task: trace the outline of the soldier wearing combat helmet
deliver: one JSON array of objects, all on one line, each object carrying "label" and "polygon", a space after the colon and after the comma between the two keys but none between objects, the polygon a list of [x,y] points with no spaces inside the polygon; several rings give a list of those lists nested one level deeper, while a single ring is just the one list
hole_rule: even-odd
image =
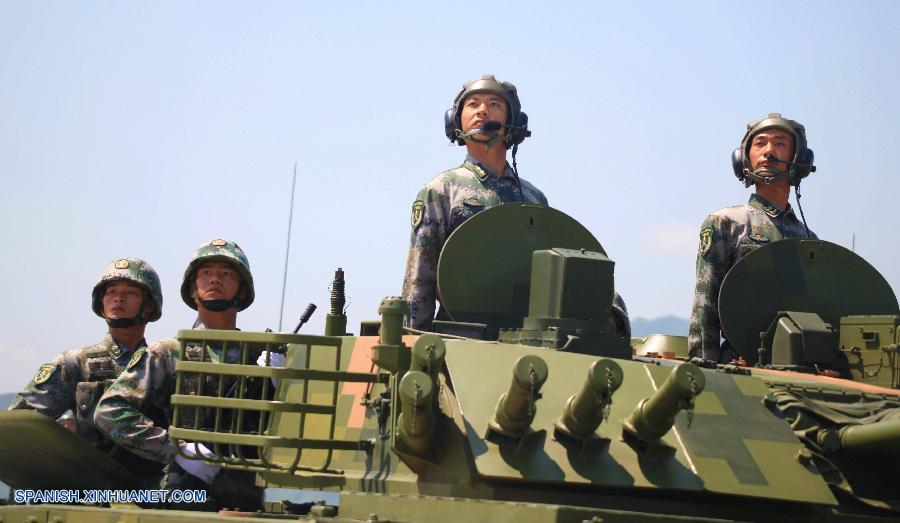
[{"label": "soldier wearing combat helmet", "polygon": [[759,247],[784,238],[801,237],[817,238],[803,221],[799,220],[788,202],[790,189],[794,186],[799,201],[799,187],[801,180],[815,171],[813,151],[808,148],[805,129],[799,122],[785,118],[777,113],[771,113],[765,118],[749,123],[740,146],[732,155],[732,165],[735,175],[746,187],[755,186],[755,193],[751,195],[748,204],[721,209],[708,216],[701,227],[696,269],[696,285],[689,336],[689,356],[726,363],[739,355],[727,342],[720,347],[721,328],[718,312],[718,295],[723,279],[731,267],[742,257]]},{"label": "soldier wearing combat helmet", "polygon": [[[445,135],[450,141],[466,147],[467,155],[462,165],[442,173],[425,185],[418,193],[412,207],[410,246],[402,293],[410,306],[406,326],[422,330],[430,329],[434,320],[437,296],[437,264],[443,246],[450,234],[466,220],[486,208],[502,204],[518,202],[547,205],[547,199],[541,191],[518,175],[515,158],[518,146],[531,135],[526,114],[522,110],[516,87],[511,83],[498,81],[490,74],[479,79],[466,82],[444,117]],[[616,323],[623,334],[630,332],[624,301],[616,294],[613,309]],[[512,167],[507,161],[507,151],[512,148]],[[447,319],[442,309],[438,314],[438,319]]]},{"label": "soldier wearing combat helmet", "polygon": [[[101,275],[92,292],[92,309],[99,317],[104,318],[108,326],[108,334],[98,344],[64,352],[49,363],[41,366],[37,374],[16,397],[10,409],[31,409],[55,419],[66,415],[61,421],[130,469],[145,477],[161,473],[161,465],[143,459],[115,445],[96,430],[93,420],[95,407],[104,389],[142,354],[147,345],[144,336],[146,324],[161,318],[163,301],[159,277],[150,264],[137,258],[123,258],[111,262]],[[150,415],[158,419],[161,413],[153,411]],[[74,416],[74,424],[67,414],[70,410]]]},{"label": "soldier wearing combat helmet", "polygon": [[[111,385],[100,400],[95,416],[97,426],[121,445],[146,458],[169,465],[162,486],[169,489],[208,489],[207,503],[177,506],[182,509],[217,510],[227,507],[251,511],[262,510],[263,490],[255,486],[254,474],[240,471],[224,470],[196,459],[189,459],[199,448],[202,453],[212,453],[202,445],[181,443],[179,451],[163,425],[155,424],[143,413],[149,407],[170,410],[169,398],[174,392],[177,349],[153,345],[143,358]],[[193,329],[236,330],[237,313],[251,305],[255,297],[253,280],[248,260],[242,249],[235,242],[217,239],[202,245],[196,250],[185,271],[181,291],[183,302],[199,313]],[[186,345],[186,358],[199,361],[206,351],[205,360],[235,363],[238,352],[222,345]],[[184,387],[195,390],[199,389],[199,378],[187,376],[184,380]],[[201,413],[201,428],[206,427],[206,413]],[[193,415],[185,415],[185,419],[193,419]],[[224,388],[229,388],[232,383],[225,383]],[[217,382],[206,386],[220,386]]]},{"label": "soldier wearing combat helmet", "polygon": [[185,271],[181,289],[182,300],[191,308],[198,311],[198,318],[195,328],[236,329],[236,313],[245,309],[251,305],[255,297],[253,281],[246,255],[236,243],[218,239],[198,247]]}]

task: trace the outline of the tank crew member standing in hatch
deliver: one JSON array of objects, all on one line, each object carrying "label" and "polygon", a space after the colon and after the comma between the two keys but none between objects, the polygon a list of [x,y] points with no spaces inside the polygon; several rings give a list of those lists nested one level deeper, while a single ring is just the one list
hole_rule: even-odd
[{"label": "tank crew member standing in hatch", "polygon": [[[74,424],[63,423],[139,476],[159,478],[163,465],[142,458],[109,441],[94,426],[94,410],[103,391],[134,359],[147,346],[144,337],[146,323],[158,320],[161,316],[163,299],[159,277],[153,267],[145,261],[134,258],[123,258],[111,262],[101,275],[92,292],[92,308],[95,314],[105,319],[108,326],[108,334],[98,344],[64,352],[49,363],[41,366],[37,374],[15,398],[9,409],[30,409],[55,419],[70,411],[74,414]],[[157,410],[147,414],[159,421],[165,415]]]},{"label": "tank crew member standing in hatch", "polygon": [[[195,455],[196,449],[205,454],[211,452],[201,444],[183,443],[180,454],[166,431],[168,427],[153,423],[143,412],[149,406],[170,410],[169,398],[175,392],[175,364],[178,350],[154,344],[132,365],[105,392],[98,405],[95,416],[97,426],[119,444],[149,459],[169,464],[162,487],[169,489],[208,489],[207,503],[180,505],[174,508],[197,510],[218,510],[227,507],[250,511],[262,510],[263,490],[255,485],[255,474],[243,471],[223,470],[199,460],[185,458],[182,454]],[[236,330],[237,313],[251,305],[254,300],[254,285],[247,258],[239,246],[231,241],[215,240],[198,248],[185,271],[181,292],[184,303],[199,312],[194,329]],[[207,360],[236,363],[240,351],[211,344],[207,346],[188,345],[186,358],[199,361],[203,350],[207,351]],[[187,377],[186,387],[196,389],[199,385],[196,378]],[[207,428],[205,413],[201,417],[201,428]],[[193,419],[193,414],[186,414],[184,419]]]},{"label": "tank crew member standing in hatch", "polygon": [[735,175],[748,187],[754,184],[756,189],[747,204],[720,209],[708,216],[701,227],[699,249],[696,265],[696,283],[689,337],[689,356],[720,362],[727,362],[739,355],[727,341],[720,347],[721,326],[718,311],[718,295],[723,280],[729,270],[739,259],[762,245],[785,238],[800,237],[817,238],[802,221],[798,220],[788,202],[791,185],[795,187],[799,204],[799,186],[802,179],[815,170],[813,152],[808,148],[804,125],[771,112],[766,118],[749,123],[740,147],[731,155]]},{"label": "tank crew member standing in hatch", "polygon": [[[532,133],[527,129],[528,117],[522,110],[515,85],[498,81],[490,74],[477,79],[466,82],[445,116],[445,134],[451,141],[467,148],[467,155],[462,165],[442,173],[428,183],[419,191],[412,209],[410,246],[402,293],[409,303],[408,327],[429,330],[435,315],[438,261],[443,245],[452,232],[467,219],[486,208],[505,203],[523,202],[547,205],[547,198],[535,186],[519,177],[515,165],[515,155],[518,145]],[[513,166],[507,164],[507,150],[512,146]]]},{"label": "tank crew member standing in hatch", "polygon": [[[402,295],[409,303],[408,327],[429,331],[435,318],[437,294],[437,265],[442,248],[450,234],[465,221],[486,208],[507,203],[529,203],[548,205],[547,199],[542,192],[529,182],[519,177],[515,158],[518,146],[530,135],[527,115],[522,110],[515,85],[498,81],[491,75],[484,75],[479,79],[466,82],[445,115],[445,134],[451,141],[467,148],[467,155],[462,165],[442,173],[428,183],[420,190],[412,207],[410,246],[404,279]],[[625,304],[619,295],[615,294],[611,318],[621,335],[630,337],[630,325]],[[512,167],[507,161],[507,151],[512,147]]]}]

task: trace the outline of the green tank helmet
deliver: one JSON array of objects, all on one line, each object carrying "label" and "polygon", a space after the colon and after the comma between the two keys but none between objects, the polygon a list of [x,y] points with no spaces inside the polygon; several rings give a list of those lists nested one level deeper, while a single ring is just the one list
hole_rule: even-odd
[{"label": "green tank helmet", "polygon": [[124,327],[132,325],[145,323],[143,316],[148,297],[155,304],[155,310],[145,321],[152,322],[157,320],[161,317],[163,301],[160,280],[158,274],[150,264],[143,260],[136,258],[123,258],[111,261],[101,275],[92,292],[92,310],[99,316],[106,319],[104,315],[102,301],[107,284],[116,281],[126,281],[137,285],[145,290],[145,298],[136,317],[111,320],[106,320],[112,327]]},{"label": "green tank helmet", "polygon": [[[770,183],[783,178],[789,179],[792,184],[799,184],[800,180],[816,170],[813,164],[814,156],[813,151],[809,149],[804,125],[797,121],[783,117],[780,113],[770,113],[764,118],[752,121],[748,124],[739,148],[735,150],[732,156],[732,162],[736,177],[748,187],[757,182]],[[792,136],[794,140],[794,155],[790,163],[785,165],[784,172],[776,176],[762,177],[752,169],[749,153],[752,143],[753,137],[764,130],[773,128],[783,130]]]},{"label": "green tank helmet", "polygon": [[454,100],[452,108],[457,128],[461,128],[460,122],[461,110],[463,103],[468,96],[477,93],[490,93],[495,94],[501,97],[507,102],[508,108],[508,112],[506,124],[512,124],[516,121],[521,109],[521,104],[518,96],[516,87],[511,83],[498,81],[493,75],[484,75],[478,79],[465,82],[462,89],[457,95]]},{"label": "green tank helmet", "polygon": [[[192,309],[197,310],[197,305],[191,293],[196,274],[196,269],[202,264],[209,261],[221,261],[229,263],[234,266],[241,276],[241,283],[235,296],[229,300],[210,300],[204,303],[204,307],[210,310],[225,310],[233,305],[239,312],[250,306],[254,300],[255,296],[253,280],[247,257],[241,248],[234,242],[221,239],[217,239],[200,246],[195,252],[184,273],[181,289],[181,295],[184,302]],[[243,299],[241,295],[245,289],[247,294]]]},{"label": "green tank helmet", "polygon": [[528,129],[528,117],[522,110],[522,106],[515,85],[509,82],[499,81],[492,75],[484,75],[478,79],[465,82],[462,88],[455,98],[452,106],[446,113],[444,118],[445,134],[447,138],[461,146],[465,145],[467,137],[462,131],[461,117],[463,104],[468,97],[477,93],[491,93],[501,97],[506,101],[508,109],[506,121],[501,123],[508,129],[502,138],[495,135],[493,139],[502,139],[507,148],[522,143],[531,133]]}]

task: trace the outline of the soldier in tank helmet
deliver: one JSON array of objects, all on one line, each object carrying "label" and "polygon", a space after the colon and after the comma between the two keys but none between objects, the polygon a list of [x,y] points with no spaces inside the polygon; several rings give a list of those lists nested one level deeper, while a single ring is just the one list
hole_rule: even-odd
[{"label": "soldier in tank helmet", "polygon": [[[230,507],[249,511],[262,510],[263,490],[255,485],[255,475],[243,471],[223,470],[202,461],[185,457],[195,455],[198,450],[204,454],[212,452],[201,444],[182,443],[180,453],[167,432],[168,427],[155,424],[143,412],[149,406],[170,411],[169,397],[175,392],[175,363],[178,359],[178,349],[153,344],[141,359],[108,388],[99,402],[95,416],[97,426],[119,444],[148,459],[169,465],[162,486],[168,489],[207,489],[207,503],[179,505],[178,509],[215,510]],[[218,239],[200,246],[195,252],[185,271],[180,293],[185,304],[199,312],[193,329],[236,330],[237,313],[249,307],[255,299],[253,279],[246,255],[235,242]],[[212,345],[186,345],[186,358],[199,361],[206,350],[206,360],[236,363],[239,351],[232,347]],[[199,378],[185,377],[185,388],[197,390]],[[201,415],[201,426],[206,427],[205,419]],[[191,419],[194,415],[186,415],[184,419]]]},{"label": "soldier in tank helmet", "polygon": [[[36,375],[16,397],[10,408],[34,410],[55,419],[66,415],[63,423],[125,466],[142,477],[158,476],[162,470],[160,464],[139,457],[103,437],[94,424],[94,411],[102,393],[120,373],[133,366],[147,346],[144,336],[146,324],[161,318],[163,301],[159,277],[151,265],[137,258],[122,258],[109,263],[92,290],[92,311],[106,321],[108,328],[106,336],[97,344],[64,352],[49,363],[42,365]],[[164,416],[162,412],[154,410],[147,413],[152,419],[161,420]],[[74,423],[68,418],[67,411],[74,413]]]},{"label": "soldier in tank helmet", "polygon": [[[445,134],[450,141],[466,147],[467,153],[462,165],[442,173],[426,184],[418,193],[412,207],[410,246],[403,285],[402,295],[409,303],[407,326],[422,330],[429,330],[435,317],[437,294],[437,265],[442,248],[450,234],[466,220],[488,207],[517,202],[547,205],[548,201],[544,194],[532,184],[519,177],[515,159],[518,146],[530,135],[527,115],[523,112],[516,88],[512,83],[497,81],[493,75],[485,75],[478,79],[467,81],[444,116]],[[630,336],[630,326],[624,302],[616,293],[614,299],[612,319],[621,335]],[[512,167],[507,161],[507,151],[512,148]],[[448,319],[442,309],[437,315],[438,319]]]},{"label": "soldier in tank helmet", "polygon": [[740,146],[732,155],[732,164],[735,175],[747,187],[756,186],[747,204],[723,208],[709,215],[702,225],[696,267],[696,284],[689,335],[689,356],[725,363],[740,355],[727,341],[720,347],[721,327],[718,311],[718,296],[723,279],[732,266],[742,257],[763,245],[785,238],[818,238],[795,214],[788,201],[791,186],[797,190],[802,179],[815,171],[813,151],[808,148],[804,125],[771,112],[767,117],[749,123]]}]

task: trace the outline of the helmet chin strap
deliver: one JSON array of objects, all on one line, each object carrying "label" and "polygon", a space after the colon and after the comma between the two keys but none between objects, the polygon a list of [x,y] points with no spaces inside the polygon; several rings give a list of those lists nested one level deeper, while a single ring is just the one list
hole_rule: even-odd
[{"label": "helmet chin strap", "polygon": [[106,318],[106,321],[109,326],[113,328],[125,328],[137,325],[142,325],[146,323],[146,320],[141,316],[136,316],[131,318]]},{"label": "helmet chin strap", "polygon": [[[745,169],[743,171],[746,186],[748,187],[754,183],[771,184],[784,180],[790,181],[791,177],[791,172],[774,169],[770,167],[762,167],[753,170]],[[762,173],[772,173],[772,175],[766,176]]]},{"label": "helmet chin strap", "polygon": [[233,300],[219,299],[214,300],[199,300],[204,308],[210,311],[217,312],[225,311],[233,306]]},{"label": "helmet chin strap", "polygon": [[[456,131],[456,136],[468,143],[479,144],[483,144],[486,149],[498,141],[505,141],[506,137],[505,135],[500,135],[495,131],[485,131],[479,128],[480,129],[471,129],[464,132],[458,129]],[[477,140],[473,138],[476,136],[480,136],[487,137],[487,140]]]},{"label": "helmet chin strap", "polygon": [[147,323],[144,313],[146,303],[147,301],[148,293],[145,289],[144,292],[140,307],[136,315],[130,318],[105,318],[106,321],[109,327],[116,328],[125,328],[137,325],[143,325]]},{"label": "helmet chin strap", "polygon": [[233,307],[240,310],[243,301],[240,297],[244,288],[244,284],[242,280],[237,291],[234,296],[230,299],[200,300],[201,303],[205,309],[214,312],[221,312]]}]

